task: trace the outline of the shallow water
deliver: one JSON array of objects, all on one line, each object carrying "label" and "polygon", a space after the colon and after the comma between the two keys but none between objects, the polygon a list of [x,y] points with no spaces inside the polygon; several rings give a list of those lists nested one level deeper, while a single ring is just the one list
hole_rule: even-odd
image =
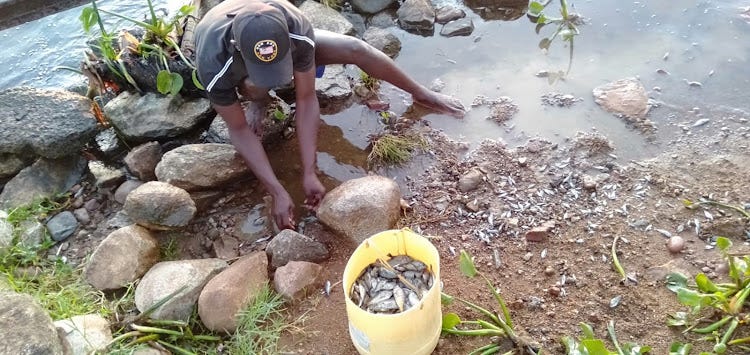
[{"label": "shallow water", "polygon": [[[475,5],[465,9],[477,28],[471,36],[447,38],[438,35],[441,25],[436,25],[436,35],[426,37],[410,34],[395,27],[390,28],[402,40],[403,48],[397,60],[398,65],[425,86],[438,77],[446,83],[445,93],[457,96],[468,106],[479,94],[492,98],[508,96],[519,106],[519,112],[504,126],[485,119],[486,110],[473,108],[463,120],[432,114],[424,117],[434,127],[444,130],[451,137],[475,144],[486,138],[504,140],[515,146],[530,137],[539,136],[560,143],[580,131],[598,131],[609,137],[615,145],[615,153],[623,159],[644,158],[659,152],[678,129],[670,120],[696,120],[688,111],[697,106],[703,115],[722,114],[736,108],[750,112],[747,94],[750,84],[750,41],[745,40],[750,33],[750,24],[740,17],[742,3],[738,0],[714,1],[688,0],[677,2],[656,1],[570,0],[571,6],[588,20],[576,38],[572,69],[566,80],[550,85],[547,80],[534,75],[541,70],[564,70],[568,64],[568,49],[557,39],[546,55],[536,46],[543,35],[550,35],[552,28],[545,28],[539,36],[525,16],[513,21],[484,19],[480,15],[485,9]],[[0,79],[0,89],[22,85],[41,87],[70,87],[84,82],[82,77],[74,73],[52,69],[57,66],[77,67],[86,44],[76,8],[0,32],[5,49],[0,56],[0,64],[5,74]],[[333,179],[340,181],[365,174],[367,136],[381,128],[378,116],[363,106],[356,104],[341,112],[325,116],[321,132],[319,161],[322,170]],[[650,96],[668,105],[651,110],[649,117],[660,128],[655,136],[647,137],[618,118],[602,110],[594,103],[591,92],[594,87],[625,77],[638,77],[648,90],[659,86],[661,93],[651,91]],[[542,106],[541,96],[551,92],[571,94],[584,100],[568,108]],[[395,113],[402,114],[407,108],[411,98],[386,84],[381,92]],[[146,14],[146,7],[130,3],[102,0],[101,8],[139,16]],[[285,167],[295,164],[283,157],[295,154],[296,143],[269,153]],[[183,1],[157,1],[157,7],[178,8]],[[438,0],[436,4],[464,5],[462,1]],[[685,80],[702,82],[703,88],[690,88]],[[671,75],[657,74],[656,69],[667,70]],[[465,4],[489,3],[475,0]],[[557,8],[556,0],[550,7]]]}]

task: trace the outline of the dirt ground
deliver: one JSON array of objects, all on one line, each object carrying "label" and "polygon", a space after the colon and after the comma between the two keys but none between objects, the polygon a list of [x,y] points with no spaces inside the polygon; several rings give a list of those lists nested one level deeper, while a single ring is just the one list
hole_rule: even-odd
[{"label": "dirt ground", "polygon": [[[737,252],[748,251],[747,223],[728,209],[687,210],[680,200],[710,198],[742,207],[750,200],[750,158],[747,153],[747,137],[726,137],[706,147],[704,137],[690,136],[659,157],[643,162],[618,162],[605,137],[589,134],[577,136],[567,148],[534,139],[514,150],[494,142],[486,142],[473,152],[435,132],[430,134],[433,165],[410,181],[407,201],[412,205],[399,224],[431,237],[440,253],[444,292],[498,310],[494,299],[480,279],[468,279],[459,272],[457,254],[461,249],[471,252],[480,271],[490,278],[510,306],[517,332],[554,355],[566,352],[559,340],[564,336],[581,336],[579,322],[589,323],[600,338],[607,338],[606,324],[614,319],[619,341],[653,346],[653,354],[665,354],[673,341],[692,342],[695,350],[710,350],[712,344],[683,335],[680,329],[671,329],[665,324],[669,314],[686,309],[677,302],[677,297],[665,287],[664,278],[669,272],[678,271],[693,276],[702,271],[713,278],[726,278],[721,258],[710,242],[718,235],[730,237]],[[291,310],[290,319],[299,319],[300,329],[284,337],[284,350],[291,354],[356,354],[349,337],[343,292],[338,284],[330,296],[315,295]],[[491,341],[487,338],[442,336],[435,354],[464,354]],[[352,247],[335,246],[325,269],[327,280],[339,281]],[[484,178],[476,190],[463,193],[456,188],[459,178],[476,167]],[[547,221],[556,222],[548,238],[540,242],[527,242],[524,232]],[[615,237],[620,237],[616,249],[621,265],[638,282],[623,284],[612,263],[611,250]],[[675,255],[666,249],[666,232],[683,237],[687,247]],[[458,305],[444,306],[443,312],[456,312],[468,321],[479,316]],[[317,230],[305,233],[319,238]],[[615,307],[610,306],[615,298],[621,299]]]},{"label": "dirt ground", "polygon": [[[722,260],[710,242],[717,235],[730,237],[737,252],[748,251],[747,223],[730,210],[711,207],[694,210],[686,209],[680,200],[707,198],[750,209],[750,157],[748,153],[747,120],[729,115],[716,120],[715,127],[730,127],[719,134],[682,134],[673,140],[666,152],[650,160],[621,162],[606,137],[591,133],[581,134],[560,145],[533,138],[517,149],[489,140],[470,152],[465,144],[449,140],[445,135],[422,126],[431,148],[407,166],[401,193],[409,205],[397,227],[408,227],[432,240],[441,256],[441,279],[446,293],[498,311],[492,296],[480,279],[467,279],[458,270],[458,253],[464,249],[474,256],[478,269],[492,281],[508,304],[518,334],[553,354],[565,353],[560,341],[563,336],[580,336],[579,322],[590,323],[599,337],[606,338],[606,324],[614,319],[619,341],[653,346],[653,354],[666,354],[672,341],[692,342],[697,350],[710,350],[710,343],[683,335],[680,329],[671,329],[665,324],[669,314],[685,310],[664,284],[664,276],[676,270],[693,276],[701,271],[716,279],[726,278]],[[305,301],[288,307],[287,317],[295,325],[282,337],[281,348],[284,354],[356,354],[349,336],[341,280],[345,265],[355,246],[345,244],[319,223],[308,223],[303,233],[328,245],[332,256],[324,265],[324,278],[333,284],[331,294],[315,291]],[[187,229],[176,234],[180,258],[214,257],[211,241],[240,223],[253,207],[263,203],[260,187],[254,181],[229,190],[213,208],[198,215]],[[102,205],[89,227],[59,247],[71,260],[82,260],[107,234],[107,221],[121,208],[107,191],[93,191],[87,184],[82,200],[97,199]],[[491,341],[485,337],[477,338],[442,336],[434,354],[464,354]],[[615,236],[619,238],[616,248],[620,263],[637,282],[624,284],[613,265],[610,253]],[[537,242],[527,241],[526,232],[551,221],[555,223],[548,236]],[[674,254],[665,249],[666,233],[680,236],[687,241],[684,251]],[[459,192],[458,181],[467,174],[480,177],[476,190]],[[443,312],[457,312],[465,321],[479,317],[460,305],[443,306]],[[263,242],[238,247],[242,254],[265,247]],[[165,243],[176,235],[173,231],[160,236]],[[615,307],[610,306],[615,298],[621,299]]]}]

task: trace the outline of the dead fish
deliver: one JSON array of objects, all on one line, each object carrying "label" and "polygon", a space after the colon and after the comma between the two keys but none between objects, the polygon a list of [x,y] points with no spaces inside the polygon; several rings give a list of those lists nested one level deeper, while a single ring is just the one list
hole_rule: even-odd
[{"label": "dead fish", "polygon": [[656,73],[665,75],[669,75],[671,74],[667,71],[663,69],[658,69],[657,68]]},{"label": "dead fish", "polygon": [[714,218],[710,212],[704,210],[704,214],[707,219],[712,221]]},{"label": "dead fish", "polygon": [[708,74],[709,77],[712,77],[713,76],[715,72],[714,70],[710,70],[710,72]]},{"label": "dead fish", "polygon": [[653,229],[664,236],[668,238],[672,237],[672,233],[666,230],[660,229]]},{"label": "dead fish", "polygon": [[388,299],[381,302],[372,304],[368,306],[368,310],[372,312],[388,312],[398,310],[398,306],[395,301],[396,300],[391,299]]},{"label": "dead fish", "polygon": [[618,295],[611,299],[609,304],[610,308],[614,308],[618,306],[621,302],[622,298],[622,295]]},{"label": "dead fish", "polygon": [[412,306],[416,306],[420,301],[420,300],[416,293],[412,292],[408,292],[408,294],[407,298],[409,302]]},{"label": "dead fish", "polygon": [[331,284],[330,280],[327,280],[325,284],[324,291],[325,295],[328,296],[330,295],[331,289]]},{"label": "dead fish", "polygon": [[697,81],[690,81],[686,79],[683,79],[683,81],[691,87],[695,87],[700,88],[704,85],[703,84]]},{"label": "dead fish", "polygon": [[392,294],[394,299],[397,305],[400,312],[403,312],[406,299],[406,296],[403,289],[398,286],[394,286]]},{"label": "dead fish", "polygon": [[696,121],[692,126],[693,127],[698,127],[702,126],[706,124],[711,120],[707,118],[703,118]]},{"label": "dead fish", "polygon": [[671,53],[667,52],[663,55],[663,59],[664,61],[668,60],[670,54]]},{"label": "dead fish", "polygon": [[368,302],[368,306],[370,306],[389,300],[393,297],[393,291],[387,290],[383,290],[385,291],[381,291],[374,297]]}]

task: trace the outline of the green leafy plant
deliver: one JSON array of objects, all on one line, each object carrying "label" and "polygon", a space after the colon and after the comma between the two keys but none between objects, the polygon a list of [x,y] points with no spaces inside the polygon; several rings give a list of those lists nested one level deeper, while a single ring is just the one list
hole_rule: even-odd
[{"label": "green leafy plant", "polygon": [[[469,278],[480,277],[484,280],[502,312],[502,317],[490,310],[463,299],[451,296],[443,293],[441,297],[443,302],[449,304],[456,301],[481,314],[486,319],[478,319],[473,321],[463,320],[455,313],[445,313],[442,321],[442,333],[463,336],[489,336],[506,337],[511,340],[518,350],[517,354],[538,354],[538,349],[520,338],[515,334],[514,327],[509,311],[503,299],[490,280],[476,269],[472,258],[465,250],[461,250],[459,265],[460,271]],[[500,344],[493,342],[471,352],[470,354],[495,354],[500,352]]]},{"label": "green leafy plant", "polygon": [[566,72],[550,73],[549,78],[550,82],[564,78],[570,71],[572,65],[574,46],[574,39],[580,32],[578,27],[584,24],[583,17],[569,9],[567,0],[560,0],[560,17],[555,17],[551,16],[545,11],[552,0],[541,1],[530,1],[527,15],[536,25],[535,30],[538,35],[546,25],[552,25],[556,27],[553,33],[548,37],[543,38],[538,44],[539,48],[546,51],[551,45],[556,38],[561,37],[564,42],[568,42],[569,46],[569,62]]},{"label": "green leafy plant", "polygon": [[745,218],[750,219],[750,212],[746,210],[740,206],[736,206],[716,201],[706,199],[702,199],[698,201],[692,201],[687,199],[683,199],[682,202],[685,207],[692,210],[696,209],[701,206],[706,205],[711,205],[725,208],[733,210],[741,214]]},{"label": "green leafy plant", "polygon": [[695,276],[694,283],[689,283],[688,278],[681,274],[677,273],[670,274],[667,279],[667,288],[676,293],[680,302],[691,309],[687,312],[677,312],[671,315],[667,325],[686,327],[685,332],[704,334],[706,338],[714,341],[713,352],[720,354],[726,353],[728,346],[736,346],[745,351],[749,351],[750,337],[733,339],[739,328],[747,328],[746,324],[750,319],[746,307],[747,299],[750,294],[750,256],[732,256],[728,251],[732,244],[730,240],[723,237],[718,237],[716,244],[729,266],[730,283],[714,283],[705,274],[701,273]]},{"label": "green leafy plant", "polygon": [[277,107],[273,109],[273,113],[272,113],[275,120],[279,121],[283,121],[287,119],[288,118],[284,111]]},{"label": "green leafy plant", "polygon": [[[148,7],[150,14],[150,19],[145,21],[139,21],[123,15],[100,9],[96,6],[96,2],[92,0],[92,6],[84,8],[80,17],[83,24],[84,31],[89,32],[94,23],[98,23],[100,28],[101,36],[99,43],[106,60],[118,62],[121,70],[114,72],[128,76],[120,59],[122,52],[128,49],[145,57],[156,56],[164,67],[158,73],[156,79],[156,86],[158,91],[163,94],[177,94],[183,86],[183,77],[177,73],[171,72],[168,61],[176,54],[192,71],[192,81],[197,88],[204,89],[197,77],[197,72],[195,66],[183,53],[176,41],[171,37],[173,33],[180,35],[182,30],[179,24],[182,19],[194,11],[195,6],[185,5],[180,8],[176,16],[169,20],[157,16],[151,0],[147,0]],[[114,36],[105,30],[100,17],[101,12],[133,23],[143,28],[146,32],[143,37],[143,41],[133,41],[133,37],[125,41],[130,44],[121,49],[117,54],[111,44]],[[138,88],[131,76],[127,81]]]},{"label": "green leafy plant", "polygon": [[635,343],[626,343],[621,345],[617,339],[613,321],[609,321],[607,327],[609,337],[615,348],[615,351],[607,349],[605,341],[596,337],[592,327],[586,323],[580,323],[580,327],[584,337],[576,339],[567,336],[562,338],[562,342],[566,349],[566,354],[571,355],[631,355],[646,354],[651,351],[651,347],[647,346],[642,346]]}]

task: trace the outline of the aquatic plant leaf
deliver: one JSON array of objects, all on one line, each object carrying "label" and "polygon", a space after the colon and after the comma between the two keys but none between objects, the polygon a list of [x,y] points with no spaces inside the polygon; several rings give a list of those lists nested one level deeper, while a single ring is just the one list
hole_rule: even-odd
[{"label": "aquatic plant leaf", "polygon": [[707,276],[703,273],[699,273],[701,274],[696,275],[695,280],[700,291],[706,293],[711,293],[719,291],[719,290],[713,282],[709,280]]},{"label": "aquatic plant leaf", "polygon": [[183,80],[182,76],[176,73],[171,73],[170,75],[172,79],[170,93],[173,95],[177,95],[182,88],[184,83],[183,84]]},{"label": "aquatic plant leaf", "polygon": [[544,9],[544,5],[537,1],[530,1],[528,9],[528,13],[532,14],[533,15],[539,15]]},{"label": "aquatic plant leaf", "polygon": [[688,306],[694,307],[698,307],[706,305],[710,303],[711,297],[710,295],[703,294],[696,291],[685,288],[680,288],[677,292],[678,298],[681,303]]},{"label": "aquatic plant leaf", "polygon": [[724,252],[732,246],[732,242],[728,238],[722,237],[718,237],[716,241],[716,244],[720,251]]},{"label": "aquatic plant leaf", "polygon": [[465,250],[461,250],[460,255],[460,259],[459,266],[460,270],[465,276],[470,277],[475,277],[478,272],[473,262],[472,258]]},{"label": "aquatic plant leaf", "polygon": [[157,75],[157,90],[162,94],[166,94],[170,92],[172,86],[170,73],[165,70],[161,70]]},{"label": "aquatic plant leaf", "polygon": [[669,351],[669,355],[688,355],[692,349],[692,345],[689,343],[680,343],[682,342],[674,341],[670,346]]},{"label": "aquatic plant leaf", "polygon": [[667,325],[670,326],[683,326],[688,324],[688,313],[686,312],[677,312],[673,314],[670,314],[668,319],[667,320]]},{"label": "aquatic plant leaf", "polygon": [[454,299],[454,297],[447,294],[441,292],[441,304],[446,305],[450,305],[453,303]]},{"label": "aquatic plant leaf", "polygon": [[588,355],[588,352],[582,348],[580,344],[571,337],[565,335],[561,340],[566,349],[566,354],[571,355]]},{"label": "aquatic plant leaf", "polygon": [[456,325],[460,324],[461,320],[459,316],[455,313],[448,313],[442,316],[442,329],[454,329]]},{"label": "aquatic plant leaf", "polygon": [[84,31],[88,33],[93,25],[97,23],[99,17],[98,12],[93,9],[93,7],[84,7],[79,18],[82,23]]},{"label": "aquatic plant leaf", "polygon": [[687,287],[688,277],[680,273],[676,272],[667,275],[666,280],[666,285],[669,290],[673,292],[677,293],[679,289]]},{"label": "aquatic plant leaf", "polygon": [[589,325],[587,323],[581,322],[579,325],[584,335],[583,339],[594,339],[595,337],[593,330],[593,328]]},{"label": "aquatic plant leaf", "polygon": [[608,355],[612,354],[606,347],[604,343],[601,339],[585,339],[580,341],[582,346],[586,350],[589,355]]}]

